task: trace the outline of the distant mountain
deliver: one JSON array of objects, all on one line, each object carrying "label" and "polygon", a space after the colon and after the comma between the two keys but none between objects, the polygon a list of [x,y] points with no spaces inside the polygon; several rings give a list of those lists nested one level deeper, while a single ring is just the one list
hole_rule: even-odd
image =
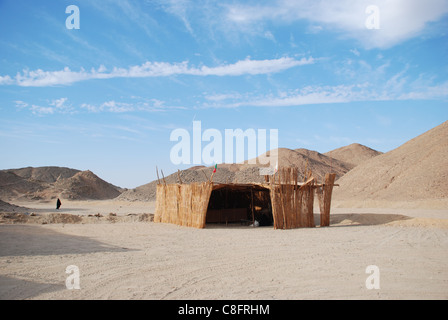
[{"label": "distant mountain", "polygon": [[333,191],[334,199],[343,200],[355,199],[360,200],[370,200],[405,201],[435,199],[448,199],[448,194],[448,121],[409,141],[397,148],[384,154],[374,157],[357,166],[341,178],[338,182],[340,186]]},{"label": "distant mountain", "polygon": [[[268,157],[278,157],[278,167],[295,167],[299,169],[299,180],[304,180],[305,172],[311,170],[313,175],[318,181],[322,181],[326,173],[333,172],[339,177],[343,175],[350,170],[353,166],[314,151],[303,149],[299,149],[293,150],[285,148],[280,148],[268,152],[255,159],[259,163],[265,163],[268,161],[262,161]],[[265,167],[269,165],[249,164],[253,161],[246,161],[242,163],[230,164],[219,164],[217,171],[213,177],[213,182],[224,183],[261,183],[265,182],[264,176],[260,174],[260,167]],[[191,168],[174,173],[165,177],[166,184],[178,183],[180,178],[182,183],[203,182],[208,180],[212,174],[213,167],[196,166]],[[133,201],[151,201],[156,199],[156,190],[157,180],[124,192],[117,199]],[[276,163],[270,163],[273,168]],[[162,183],[162,177],[160,174],[160,179]]]},{"label": "distant mountain", "polygon": [[383,153],[357,143],[354,143],[347,146],[342,147],[328,152],[323,154],[325,155],[351,165],[354,167],[372,158]]},{"label": "distant mountain", "polygon": [[286,148],[281,148],[269,151],[257,158],[265,160],[267,156],[278,158],[278,163],[279,167],[294,167],[298,169],[302,179],[305,175],[305,170],[307,171],[311,170],[313,175],[318,181],[322,181],[327,173],[331,172],[336,174],[338,178],[350,170],[353,166],[315,151],[301,148],[293,150]]},{"label": "distant mountain", "polygon": [[19,176],[12,171],[6,170],[0,170],[0,198],[4,200],[23,196],[31,194],[38,191],[42,190],[47,187],[47,183],[31,179],[27,179]]},{"label": "distant mountain", "polygon": [[4,200],[19,199],[43,199],[47,200],[57,198],[86,200],[87,199],[111,199],[116,197],[122,193],[121,188],[115,186],[101,179],[90,171],[83,171],[61,167],[28,167],[18,169],[0,170],[0,198]]},{"label": "distant mountain", "polygon": [[10,169],[6,171],[11,172],[22,178],[30,180],[45,182],[52,183],[56,181],[61,178],[69,178],[80,172],[80,170],[72,169],[64,167],[46,166],[48,167],[29,167],[17,169]]}]

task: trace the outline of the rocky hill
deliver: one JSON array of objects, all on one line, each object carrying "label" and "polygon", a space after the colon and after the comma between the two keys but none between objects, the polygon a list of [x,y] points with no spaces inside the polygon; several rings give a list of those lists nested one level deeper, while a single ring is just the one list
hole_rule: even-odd
[{"label": "rocky hill", "polygon": [[90,171],[83,171],[61,167],[29,167],[17,169],[0,170],[0,198],[5,201],[17,199],[39,199],[48,200],[58,198],[83,200],[92,199],[102,200],[115,198],[122,193],[121,189],[103,180]]},{"label": "rocky hill", "polygon": [[323,154],[327,156],[338,160],[346,163],[354,167],[372,158],[383,153],[357,143],[354,143],[325,153]]}]

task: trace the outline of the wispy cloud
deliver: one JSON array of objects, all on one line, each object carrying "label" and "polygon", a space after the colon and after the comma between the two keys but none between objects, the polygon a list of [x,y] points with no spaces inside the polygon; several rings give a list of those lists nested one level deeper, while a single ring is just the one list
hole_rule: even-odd
[{"label": "wispy cloud", "polygon": [[10,76],[6,75],[7,76],[0,76],[0,85],[6,85],[13,84],[14,82],[14,81]]},{"label": "wispy cloud", "polygon": [[44,115],[60,113],[71,113],[75,112],[71,104],[68,103],[68,99],[64,97],[64,98],[57,99],[51,100],[48,104],[44,106],[35,104],[30,104],[26,102],[20,100],[14,101],[16,108],[21,109],[26,109],[30,110],[33,114],[40,115]]},{"label": "wispy cloud", "polygon": [[182,21],[185,27],[190,34],[194,34],[194,32],[190,22],[188,19],[187,12],[192,6],[192,4],[187,0],[169,0],[167,1],[163,1],[163,6],[168,13],[172,14],[178,18]]},{"label": "wispy cloud", "polygon": [[50,100],[46,104],[38,103],[40,104],[30,103],[20,100],[14,101],[15,107],[19,110],[29,110],[34,114],[40,116],[58,114],[91,113],[120,113],[143,112],[167,112],[169,111],[186,109],[186,107],[180,106],[172,106],[166,105],[166,102],[156,99],[144,100],[127,102],[111,100],[97,104],[87,103],[82,103],[76,108],[65,97],[63,98]]},{"label": "wispy cloud", "polygon": [[103,64],[97,69],[92,68],[89,72],[83,68],[79,71],[72,71],[69,67],[56,71],[45,71],[40,69],[32,71],[26,70],[18,74],[13,78],[8,75],[0,76],[0,84],[5,85],[11,85],[39,87],[63,85],[69,85],[77,82],[95,79],[128,78],[159,77],[165,77],[179,75],[206,76],[231,76],[252,75],[267,74],[279,72],[295,67],[308,64],[313,64],[315,60],[311,57],[298,60],[288,57],[268,60],[254,60],[247,58],[232,64],[226,64],[212,67],[204,66],[198,67],[190,66],[187,61],[179,63],[157,62],[146,62],[141,65],[132,66],[128,68],[120,68],[114,67],[109,73]]},{"label": "wispy cloud", "polygon": [[[417,0],[377,0],[373,2],[369,0],[341,0],[337,1],[329,0],[278,0],[273,2],[250,4],[227,4],[226,22],[241,26],[241,30],[247,30],[250,25],[257,26],[266,21],[289,23],[300,20],[308,21],[310,24],[309,28],[312,33],[326,29],[340,32],[346,36],[359,40],[367,48],[384,48],[393,46],[401,42],[419,35],[424,30],[428,23],[437,21],[448,13],[448,0],[429,0],[425,1]],[[370,30],[365,25],[367,17],[366,8],[373,4],[379,8],[380,29]]]},{"label": "wispy cloud", "polygon": [[307,105],[344,103],[364,101],[387,101],[410,100],[423,100],[448,99],[448,82],[429,86],[417,86],[413,84],[407,84],[406,79],[398,77],[393,82],[387,82],[382,86],[375,86],[368,83],[348,85],[326,86],[309,86],[298,89],[280,92],[276,94],[259,95],[241,94],[237,95],[233,94],[216,94],[204,97],[210,102],[205,102],[203,108],[228,108],[251,107],[286,107]]},{"label": "wispy cloud", "polygon": [[89,104],[85,103],[81,105],[81,108],[93,113],[105,112],[118,113],[123,113],[144,111],[151,112],[160,112],[171,111],[177,109],[185,109],[185,107],[179,106],[167,106],[164,101],[159,100],[155,99],[151,99],[151,101],[140,101],[131,103],[125,102],[120,102],[112,100],[104,102],[100,104]]}]

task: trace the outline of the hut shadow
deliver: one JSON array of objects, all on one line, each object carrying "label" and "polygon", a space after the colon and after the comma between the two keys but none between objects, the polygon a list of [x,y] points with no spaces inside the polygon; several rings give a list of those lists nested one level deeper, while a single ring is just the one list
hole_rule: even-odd
[{"label": "hut shadow", "polygon": [[34,297],[40,294],[49,292],[60,291],[66,289],[65,284],[61,283],[41,283],[43,282],[25,280],[7,276],[0,275],[0,300],[23,299],[29,299]]},{"label": "hut shadow", "polygon": [[[235,223],[227,223],[229,224],[223,223],[206,223],[205,229],[210,229],[254,229],[254,228],[253,226],[249,225],[249,224]],[[273,228],[272,224],[271,226],[261,226],[255,227],[256,228]]]},{"label": "hut shadow", "polygon": [[102,252],[124,252],[135,251],[132,249],[110,245],[88,237],[70,235],[62,233],[39,226],[21,225],[0,225],[0,257],[11,256],[55,255],[74,254],[80,254]]},{"label": "hut shadow", "polygon": [[[383,225],[396,221],[400,221],[412,219],[411,217],[403,215],[397,214],[382,214],[364,213],[360,214],[349,213],[345,214],[330,214],[330,227],[362,226]],[[316,225],[320,225],[320,216],[315,214]]]},{"label": "hut shadow", "polygon": [[[381,225],[387,224],[396,221],[409,220],[413,218],[405,215],[395,214],[384,214],[364,213],[360,214],[349,213],[345,214],[330,214],[330,227],[366,226]],[[249,225],[244,225],[237,223],[230,223],[226,225],[225,223],[207,223],[206,226],[207,229],[255,229]],[[320,227],[320,214],[314,214],[314,221],[316,227]],[[273,229],[273,225],[269,226],[261,226],[256,228],[268,228]]]}]

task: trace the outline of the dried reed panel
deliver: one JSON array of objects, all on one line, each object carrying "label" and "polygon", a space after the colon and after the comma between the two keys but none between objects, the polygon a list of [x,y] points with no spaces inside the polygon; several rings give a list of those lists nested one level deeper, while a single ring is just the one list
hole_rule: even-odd
[{"label": "dried reed panel", "polygon": [[156,194],[157,195],[156,204],[156,208],[154,218],[154,222],[169,223],[174,219],[174,216],[177,216],[177,197],[178,199],[177,190],[177,185],[166,185],[158,184]]},{"label": "dried reed panel", "polygon": [[314,183],[314,179],[306,184],[300,187],[301,195],[301,220],[300,227],[315,227],[314,218],[314,189],[313,187]]},{"label": "dried reed panel", "polygon": [[167,223],[172,223],[177,224],[178,222],[178,214],[179,210],[178,206],[179,200],[179,185],[175,184],[170,184],[172,185],[166,185],[166,191],[165,200],[166,198],[165,207],[166,213],[162,219],[162,222]]},{"label": "dried reed panel", "polygon": [[207,182],[199,184],[192,184],[192,226],[199,228],[205,228],[206,222],[206,215],[209,201],[213,186],[211,182]]},{"label": "dried reed panel", "polygon": [[274,225],[274,229],[289,229],[303,227],[314,227],[313,206],[314,197],[313,190],[314,179],[310,179],[302,186],[298,185],[298,168],[283,168],[279,171],[277,179],[271,179],[270,192]]},{"label": "dried reed panel", "polygon": [[283,216],[284,216],[283,212],[284,208],[283,209],[280,193],[280,185],[272,185],[271,188],[270,192],[272,209],[273,219],[273,223],[274,229],[283,229],[284,227],[284,221]]},{"label": "dried reed panel", "polygon": [[192,217],[191,218],[192,209],[192,199],[193,195],[191,191],[191,186],[189,185],[180,185],[179,194],[178,204],[179,210],[179,218],[176,224],[183,226],[192,226],[192,221],[191,223]]},{"label": "dried reed panel", "polygon": [[157,188],[156,211],[154,217],[154,222],[158,222],[175,224],[183,226],[201,228],[205,228],[205,217],[212,188],[212,184],[208,182],[203,183],[158,185]]},{"label": "dried reed panel", "polygon": [[156,188],[156,204],[154,216],[154,222],[159,223],[161,222],[163,213],[164,212],[165,196],[165,192],[166,190],[162,185],[158,184]]}]

